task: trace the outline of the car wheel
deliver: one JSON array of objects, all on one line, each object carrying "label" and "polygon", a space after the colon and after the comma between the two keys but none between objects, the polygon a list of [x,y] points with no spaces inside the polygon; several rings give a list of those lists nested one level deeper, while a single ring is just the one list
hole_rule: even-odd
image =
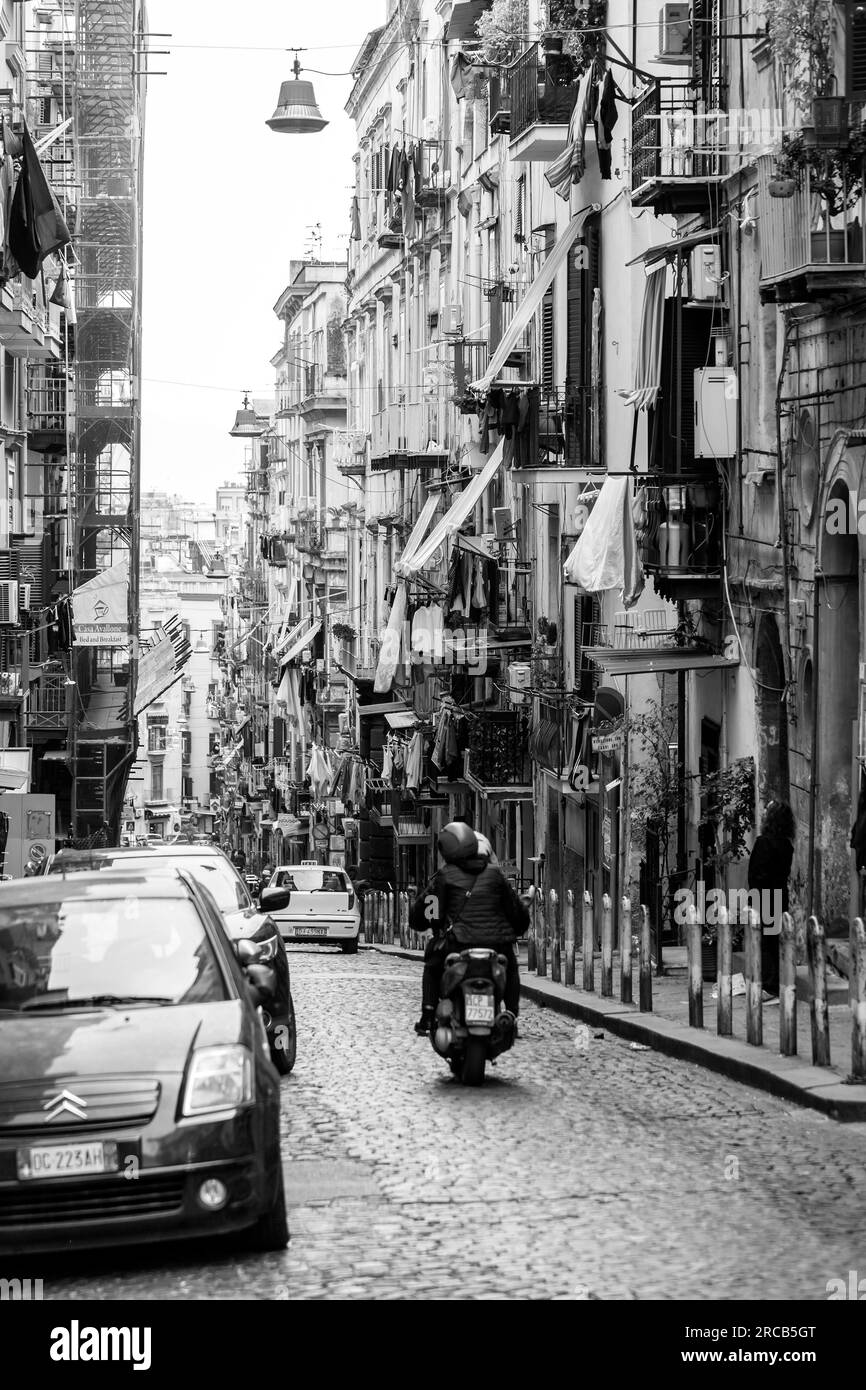
[{"label": "car wheel", "polygon": [[358,950],[359,939],[357,937],[353,939],[342,941],[340,944],[342,952],[345,954],[356,954]]},{"label": "car wheel", "polygon": [[288,1243],[290,1236],[287,1219],[282,1169],[280,1167],[277,1191],[269,1208],[245,1234],[244,1243],[249,1249],[260,1252],[283,1250]]},{"label": "car wheel", "polygon": [[275,1026],[275,1041],[271,1041],[270,1050],[271,1058],[276,1069],[281,1076],[286,1076],[290,1074],[294,1066],[296,1058],[296,1025],[293,1001],[290,995],[289,1002],[289,1011],[285,1019]]}]

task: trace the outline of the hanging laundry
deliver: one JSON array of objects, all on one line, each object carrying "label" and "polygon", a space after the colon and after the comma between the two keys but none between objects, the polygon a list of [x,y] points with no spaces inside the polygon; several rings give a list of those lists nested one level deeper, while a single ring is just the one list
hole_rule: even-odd
[{"label": "hanging laundry", "polygon": [[414,238],[415,226],[415,180],[414,151],[404,150],[400,169],[402,224],[403,235],[408,239]]},{"label": "hanging laundry", "polygon": [[11,206],[8,231],[9,249],[25,275],[35,278],[44,259],[52,251],[69,242],[71,238],[57,202],[43,171],[25,123],[22,134],[22,163]]},{"label": "hanging laundry", "polygon": [[610,180],[612,176],[612,157],[611,152],[613,128],[618,120],[618,114],[614,95],[615,85],[611,70],[608,67],[598,90],[598,102],[593,118],[601,179]]},{"label": "hanging laundry", "polygon": [[359,200],[356,194],[352,199],[350,215],[350,231],[351,239],[359,241],[362,239],[360,216]]},{"label": "hanging laundry", "polygon": [[420,730],[416,730],[410,741],[406,756],[406,788],[411,791],[416,791],[420,788],[423,776],[424,748],[424,735]]},{"label": "hanging laundry", "polygon": [[402,636],[407,604],[407,588],[405,582],[399,582],[387,626],[384,633],[374,680],[374,693],[387,693],[391,688],[401,660],[402,648]]}]

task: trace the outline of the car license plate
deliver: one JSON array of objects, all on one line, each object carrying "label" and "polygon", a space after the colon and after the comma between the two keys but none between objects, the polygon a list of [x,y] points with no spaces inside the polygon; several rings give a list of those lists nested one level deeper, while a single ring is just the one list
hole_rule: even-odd
[{"label": "car license plate", "polygon": [[293,934],[296,935],[316,936],[324,934],[327,934],[327,927],[315,926],[298,926],[292,928]]},{"label": "car license plate", "polygon": [[33,1147],[17,1151],[17,1175],[20,1180],[72,1177],[100,1173],[117,1172],[119,1168],[117,1148],[115,1143],[92,1142],[83,1143]]},{"label": "car license plate", "polygon": [[493,1000],[488,994],[467,994],[465,998],[465,1023],[492,1023],[494,1019],[494,1007]]}]

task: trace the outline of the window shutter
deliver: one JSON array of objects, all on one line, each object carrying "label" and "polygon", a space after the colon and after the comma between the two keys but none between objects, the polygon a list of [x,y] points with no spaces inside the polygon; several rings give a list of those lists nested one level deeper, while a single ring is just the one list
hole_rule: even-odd
[{"label": "window shutter", "polygon": [[540,381],[543,392],[552,393],[554,382],[554,302],[553,287],[551,286],[544,295],[541,306],[541,362]]},{"label": "window shutter", "polygon": [[682,379],[680,424],[677,430],[676,421],[677,381],[676,298],[669,298],[664,303],[663,351],[661,378],[661,393],[652,432],[655,444],[651,465],[667,472],[676,472],[677,437],[681,438],[681,466],[685,468],[694,465],[694,371],[707,365],[710,359],[714,311],[712,307],[700,305],[683,306],[682,314],[681,375]]},{"label": "window shutter", "polygon": [[845,95],[849,101],[866,101],[866,5],[848,0],[846,20],[846,50],[847,54]]},{"label": "window shutter", "polygon": [[526,193],[526,180],[525,175],[521,175],[517,181],[515,193],[514,241],[520,243],[525,243],[526,237],[525,229],[526,225],[525,207]]},{"label": "window shutter", "polygon": [[710,27],[707,22],[707,0],[692,0],[691,9],[691,38],[692,68],[691,85],[699,90],[704,86],[708,76],[708,58]]}]

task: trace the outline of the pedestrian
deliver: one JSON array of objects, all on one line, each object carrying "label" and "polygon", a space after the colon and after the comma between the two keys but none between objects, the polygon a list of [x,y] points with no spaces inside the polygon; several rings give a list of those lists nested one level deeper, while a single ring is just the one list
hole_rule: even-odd
[{"label": "pedestrian", "polygon": [[788,883],[793,859],[796,828],[793,812],[788,803],[774,800],[768,804],[761,829],[753,847],[748,864],[748,889],[760,892],[760,913],[762,929],[761,952],[761,971],[765,999],[777,1002],[779,994],[779,939],[782,913],[788,911],[789,903]]}]

